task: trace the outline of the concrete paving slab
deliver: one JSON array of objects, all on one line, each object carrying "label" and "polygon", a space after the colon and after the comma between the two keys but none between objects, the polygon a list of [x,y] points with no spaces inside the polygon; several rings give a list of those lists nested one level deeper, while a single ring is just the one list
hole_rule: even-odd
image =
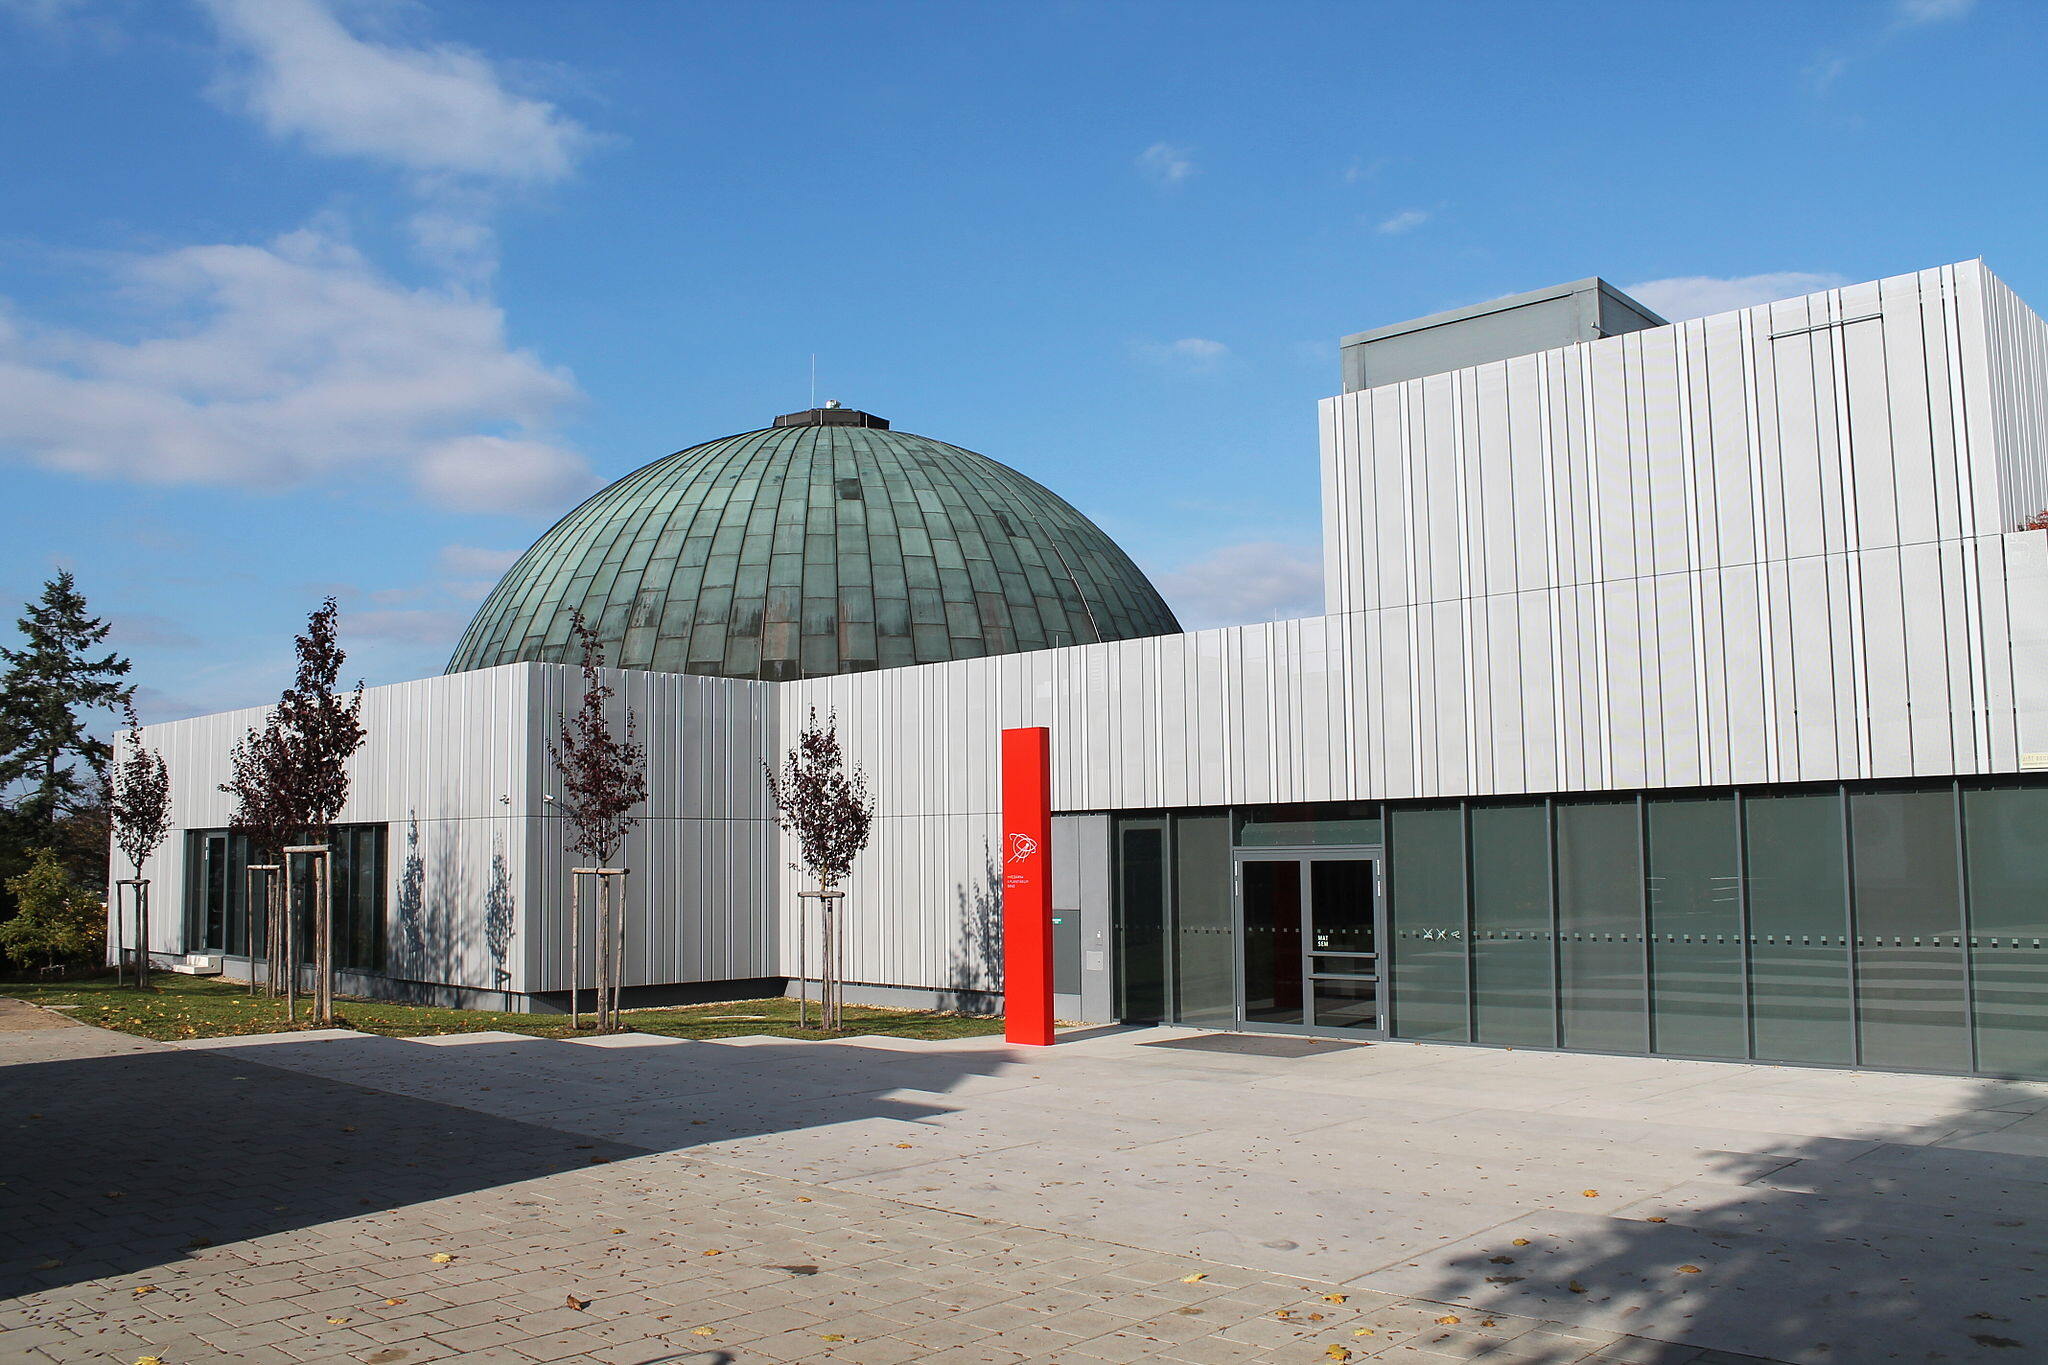
[{"label": "concrete paving slab", "polygon": [[[723,1350],[794,1360],[957,1360],[964,1349],[1035,1359],[1292,1359],[1325,1343],[1271,1314],[1304,1301],[1303,1279],[1336,1287],[1384,1319],[1385,1335],[1344,1339],[1356,1359],[1677,1360],[1710,1350],[1786,1360],[2025,1359],[2048,1335],[2025,1298],[2048,1234],[2048,1085],[1389,1043],[1294,1059],[1143,1047],[1158,1032],[1109,1030],[1026,1051],[994,1039],[694,1042],[630,1035],[568,1041],[493,1034],[424,1043],[336,1031],[172,1048],[76,1028],[0,1036],[0,1059],[136,1065],[138,1057],[204,1059],[223,1115],[253,1113],[281,1075],[316,1127],[413,1105],[417,1133],[470,1152],[482,1131],[552,1134],[555,1166],[521,1178],[500,1169],[350,1209],[307,1183],[323,1157],[273,1167],[245,1142],[237,1188],[179,1214],[180,1234],[200,1229],[219,1246],[194,1253],[137,1229],[118,1261],[74,1253],[29,1303],[37,1331],[104,1319],[131,1334],[178,1329],[181,1300],[132,1294],[139,1273],[257,1316],[219,1323],[251,1351],[317,1359],[327,1311],[266,1312],[266,1291],[341,1311],[369,1287],[421,1305],[345,1326],[370,1341],[406,1344],[405,1311],[446,1333],[516,1320],[526,1334],[464,1358],[534,1361],[518,1344],[583,1331],[605,1344],[585,1357],[630,1365],[702,1346],[686,1318],[734,1324]],[[1100,1327],[1066,1352],[1041,1351],[1040,1319],[1017,1316],[1011,1341],[962,1320],[1035,1294],[1047,1321]],[[768,1312],[824,1297],[845,1305],[860,1338],[806,1346]],[[618,1302],[616,1320],[563,1320],[563,1275]],[[1849,1336],[1838,1325],[1861,1314],[1878,1330]],[[89,1307],[63,1286],[105,1285]],[[520,1148],[500,1136],[482,1149],[503,1158]],[[424,1260],[437,1246],[457,1249],[449,1266]]]}]

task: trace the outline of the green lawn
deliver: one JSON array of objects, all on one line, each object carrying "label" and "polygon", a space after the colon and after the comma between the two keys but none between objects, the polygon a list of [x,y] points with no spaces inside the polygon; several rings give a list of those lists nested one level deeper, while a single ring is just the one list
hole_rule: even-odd
[{"label": "green lawn", "polygon": [[[248,992],[245,984],[154,973],[151,991],[116,986],[110,978],[57,982],[29,981],[0,982],[0,993],[44,1006],[77,1006],[64,1012],[83,1023],[160,1040],[266,1033],[308,1027],[306,1002],[300,1000],[298,1025],[287,1022],[282,1002]],[[848,1027],[833,1035],[796,1026],[796,1001],[774,998],[682,1007],[628,1010],[623,1018],[632,1031],[680,1038],[711,1039],[756,1035],[810,1038],[885,1035],[917,1039],[940,1039],[1000,1033],[1001,1019],[932,1012],[845,1006]],[[499,1030],[548,1037],[570,1036],[566,1016],[447,1009],[352,998],[337,998],[338,1026],[381,1035],[403,1037]]]}]

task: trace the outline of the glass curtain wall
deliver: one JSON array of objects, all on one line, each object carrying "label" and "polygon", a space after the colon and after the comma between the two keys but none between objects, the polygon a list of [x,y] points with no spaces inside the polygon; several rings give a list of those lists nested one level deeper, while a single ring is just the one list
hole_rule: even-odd
[{"label": "glass curtain wall", "polygon": [[1238,1015],[1237,954],[1231,887],[1231,813],[1195,810],[1121,816],[1116,822],[1113,836],[1117,994],[1116,1017],[1129,1021],[1168,1021],[1200,1027],[1232,1028]]},{"label": "glass curtain wall", "polygon": [[1465,815],[1458,805],[1390,808],[1386,849],[1389,921],[1391,936],[1391,1032],[1405,1038],[1470,1041],[1470,1029],[1467,973]]},{"label": "glass curtain wall", "polygon": [[1398,1037],[1690,1056],[2048,1077],[2048,781],[1967,778],[1935,783],[1887,783],[1386,806],[1393,947],[1391,1028]]},{"label": "glass curtain wall", "polygon": [[[263,947],[267,915],[260,889],[252,906],[247,868],[251,857],[246,838],[229,830],[212,830],[187,833],[185,940],[189,950],[248,956],[253,943],[259,956]],[[384,962],[387,865],[387,831],[384,825],[339,825],[334,832],[335,963],[342,970],[382,971]],[[302,887],[299,906],[301,955],[311,961],[311,911]]]},{"label": "glass curtain wall", "polygon": [[1541,801],[1473,803],[1468,818],[1472,919],[1472,1004],[1474,1036],[1479,1042],[1512,1046],[1554,1046],[1559,1043],[1552,910],[1552,844],[1548,803]]},{"label": "glass curtain wall", "polygon": [[1158,1016],[1215,1028],[1234,1020],[1301,1022],[1307,1004],[1298,971],[1300,888],[1261,882],[1299,876],[1299,862],[1243,860],[1242,924],[1232,926],[1230,850],[1384,846],[1388,928],[1388,1028],[1401,1038],[2048,1078],[2048,779],[2013,777],[1464,801],[1247,808],[1225,812],[1168,812],[1120,821],[1126,870],[1119,919],[1143,931],[1124,943],[1149,961],[1124,963],[1127,981],[1153,982]]}]

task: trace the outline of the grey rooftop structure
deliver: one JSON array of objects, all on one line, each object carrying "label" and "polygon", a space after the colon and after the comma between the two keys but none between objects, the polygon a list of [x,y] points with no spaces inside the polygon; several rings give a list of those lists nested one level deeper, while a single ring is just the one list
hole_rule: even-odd
[{"label": "grey rooftop structure", "polygon": [[1545,289],[1526,292],[1346,336],[1341,343],[1343,391],[1347,393],[1662,325],[1667,321],[1597,276]]}]

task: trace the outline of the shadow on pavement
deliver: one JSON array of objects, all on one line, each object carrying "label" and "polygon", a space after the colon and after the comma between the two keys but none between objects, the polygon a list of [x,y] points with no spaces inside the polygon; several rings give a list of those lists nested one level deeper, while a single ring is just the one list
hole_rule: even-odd
[{"label": "shadow on pavement", "polygon": [[[2006,1138],[2007,1151],[1928,1145],[1933,1133],[1923,1125],[1850,1137],[1790,1138],[1772,1154],[1725,1154],[1712,1169],[1721,1179],[1683,1183],[1606,1215],[1535,1212],[1372,1281],[1375,1286],[1486,1312],[1527,1316],[1689,1344],[1655,1359],[1692,1360],[1697,1349],[1803,1362],[2044,1360],[2048,1349],[2048,1157],[2027,1153],[2036,1137]],[[1987,1082],[1957,1112],[1950,1140],[1972,1140],[1989,1111],[2034,1116],[2044,1105],[2040,1090]],[[1517,1356],[1537,1362],[1581,1359],[1564,1345],[1551,1356]]]},{"label": "shadow on pavement", "polygon": [[[0,1298],[163,1265],[200,1246],[233,1242],[655,1152],[760,1138],[797,1128],[843,1124],[855,1149],[865,1120],[910,1122],[945,1110],[923,1099],[999,1070],[1010,1059],[1001,1051],[888,1052],[809,1043],[598,1045],[530,1039],[443,1045],[367,1036],[188,1049],[158,1048],[90,1029],[39,1034],[72,1055],[0,1067]],[[871,1141],[899,1159],[912,1154]]]}]

